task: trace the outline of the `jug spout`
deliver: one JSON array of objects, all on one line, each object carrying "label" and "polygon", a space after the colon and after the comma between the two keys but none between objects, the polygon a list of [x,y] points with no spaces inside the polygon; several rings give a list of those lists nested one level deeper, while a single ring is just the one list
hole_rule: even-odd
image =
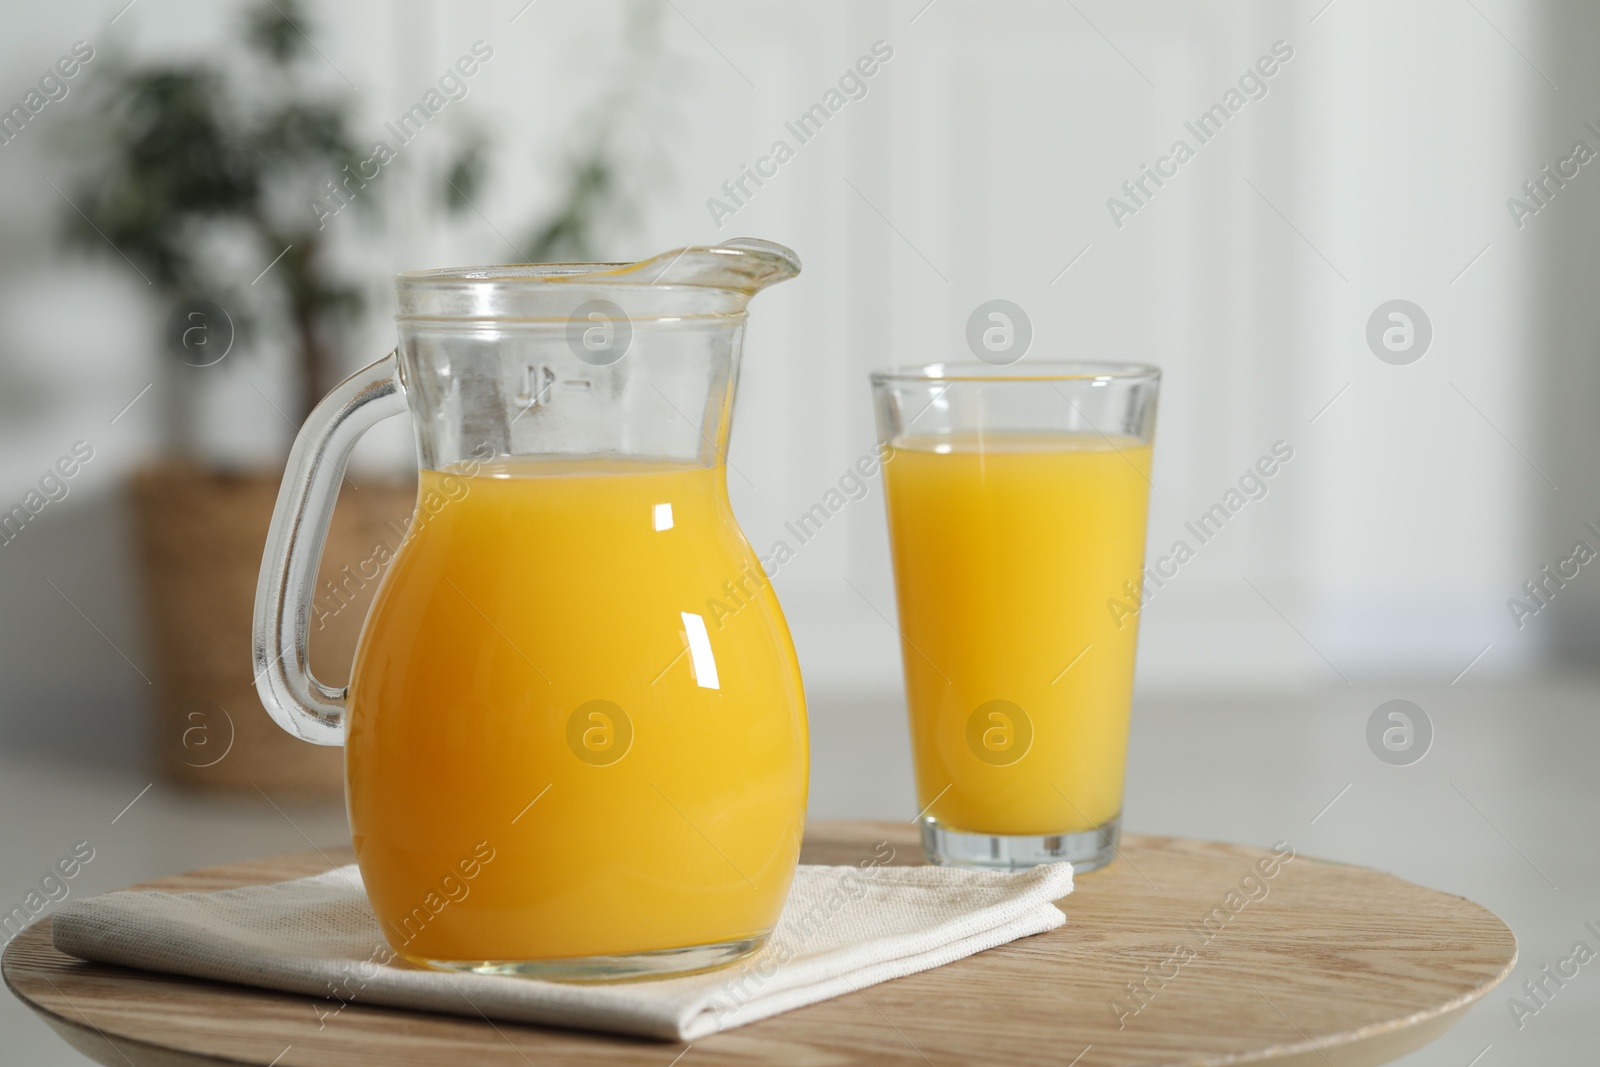
[{"label": "jug spout", "polygon": [[786,246],[755,238],[736,238],[714,246],[689,246],[660,254],[637,263],[587,276],[575,275],[569,280],[582,281],[606,277],[618,284],[689,286],[744,293],[746,298],[769,286],[797,276],[802,268],[798,255]]}]

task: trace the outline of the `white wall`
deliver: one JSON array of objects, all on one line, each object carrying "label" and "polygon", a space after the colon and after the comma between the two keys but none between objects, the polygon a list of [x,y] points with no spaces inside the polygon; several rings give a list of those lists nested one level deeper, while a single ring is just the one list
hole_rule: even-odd
[{"label": "white wall", "polygon": [[[1151,547],[1163,549],[1279,438],[1292,443],[1296,459],[1147,608],[1140,670],[1145,688],[1331,683],[1373,672],[1450,679],[1488,644],[1475,673],[1523,668],[1547,633],[1513,631],[1503,602],[1546,560],[1540,521],[1554,493],[1517,449],[1541,461],[1535,385],[1553,376],[1530,337],[1539,246],[1509,223],[1503,200],[1567,139],[1538,132],[1556,95],[1518,51],[1542,59],[1543,15],[1505,0],[1472,6],[1191,2],[839,3],[792,5],[676,0],[662,22],[680,77],[664,109],[637,126],[669,158],[640,234],[615,248],[616,259],[747,233],[787,242],[803,255],[806,274],[756,302],[733,449],[735,502],[751,540],[764,548],[873,441],[865,373],[876,366],[963,358],[965,317],[982,299],[1011,298],[1034,320],[1034,356],[1144,359],[1166,367],[1151,524]],[[90,264],[52,250],[51,228],[65,206],[44,181],[61,166],[43,138],[81,100],[69,96],[0,156],[0,500],[15,497],[73,439],[90,437],[102,456],[52,521],[62,534],[32,557],[0,548],[0,664],[14,718],[41,704],[132,703],[145,689],[110,648],[87,633],[35,572],[58,567],[106,634],[137,659],[140,629],[106,502],[160,438],[162,362],[146,287],[113,255]],[[350,90],[373,137],[478,38],[496,48],[468,97],[410,147],[392,175],[401,214],[380,232],[335,218],[343,254],[367,274],[375,312],[350,365],[375,357],[389,344],[387,276],[396,269],[515,257],[507,245],[555,194],[549,177],[613,53],[618,4],[366,2],[317,7],[327,85]],[[813,694],[895,697],[899,684],[885,534],[878,492],[842,513],[778,578]],[[213,51],[238,5],[144,0],[107,26],[122,4],[31,9],[0,41],[0,101],[13,99],[76,37],[92,38],[104,61]],[[868,87],[720,230],[704,203],[881,38],[895,51]],[[1276,40],[1291,44],[1295,58],[1135,216],[1113,225],[1105,200],[1158,156]],[[212,448],[221,456],[271,456],[289,431],[262,396],[283,403],[289,383],[269,358],[232,360],[209,379]],[[462,227],[445,228],[416,176],[475,124],[493,139],[497,180]],[[1379,303],[1399,296],[1421,304],[1435,326],[1432,350],[1413,366],[1384,365],[1365,346],[1365,321]],[[368,461],[405,452],[400,426]],[[158,385],[113,426],[109,418],[150,382]]]}]

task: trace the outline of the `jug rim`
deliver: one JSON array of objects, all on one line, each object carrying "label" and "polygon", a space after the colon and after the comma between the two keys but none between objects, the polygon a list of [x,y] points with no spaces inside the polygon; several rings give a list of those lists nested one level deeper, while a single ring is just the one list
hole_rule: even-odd
[{"label": "jug rim", "polygon": [[519,281],[564,283],[582,280],[621,285],[691,285],[712,288],[754,291],[798,274],[802,268],[797,254],[786,246],[756,238],[736,238],[717,245],[688,245],[634,262],[572,262],[495,264],[421,269],[399,272],[394,276],[396,284]]},{"label": "jug rim", "polygon": [[717,245],[689,245],[632,263],[576,263],[508,264],[436,268],[403,272],[395,275],[398,320],[508,320],[558,322],[600,307],[608,316],[658,320],[742,316],[749,299],[764,288],[800,274],[799,256],[785,246],[755,238],[739,238]]},{"label": "jug rim", "polygon": [[564,262],[535,264],[493,264],[421,269],[398,272],[394,277],[397,282],[487,281],[523,279],[543,281],[583,274],[608,272],[632,264],[620,263],[591,263]]},{"label": "jug rim", "polygon": [[913,382],[1010,383],[1103,380],[1158,382],[1163,372],[1158,365],[1143,363],[1098,361],[1045,360],[1001,365],[978,362],[951,362],[901,366],[874,370],[869,377],[874,384]]}]

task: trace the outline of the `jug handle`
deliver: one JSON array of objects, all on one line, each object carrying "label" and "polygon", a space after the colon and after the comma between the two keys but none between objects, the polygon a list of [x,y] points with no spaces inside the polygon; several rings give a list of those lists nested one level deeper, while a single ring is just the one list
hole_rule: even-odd
[{"label": "jug handle", "polygon": [[266,710],[283,730],[318,745],[343,744],[347,688],[334,689],[316,680],[309,667],[309,639],[312,601],[326,536],[348,460],[359,438],[376,423],[408,410],[394,351],[341,382],[315,407],[299,431],[289,457],[268,534],[255,600],[252,647],[256,689]]}]

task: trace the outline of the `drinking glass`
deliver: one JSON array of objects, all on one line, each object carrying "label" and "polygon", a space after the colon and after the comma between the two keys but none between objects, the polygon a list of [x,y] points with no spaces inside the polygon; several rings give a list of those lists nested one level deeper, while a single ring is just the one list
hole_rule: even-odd
[{"label": "drinking glass", "polygon": [[933,863],[1007,869],[1068,860],[1080,874],[1109,863],[1118,842],[1135,656],[1159,371],[1150,365],[1032,361],[1026,365],[946,364],[881,371],[872,376],[878,431],[886,452],[883,468],[923,845]]}]

